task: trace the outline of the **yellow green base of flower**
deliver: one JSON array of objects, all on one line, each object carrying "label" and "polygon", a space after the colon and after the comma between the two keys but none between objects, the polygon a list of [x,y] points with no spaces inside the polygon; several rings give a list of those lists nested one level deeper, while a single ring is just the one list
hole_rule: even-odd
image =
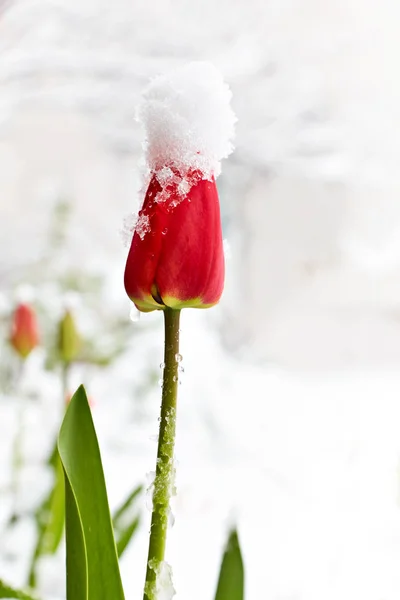
[{"label": "yellow green base of flower", "polygon": [[170,296],[163,297],[163,304],[156,302],[152,296],[140,300],[131,298],[131,300],[139,311],[144,312],[151,312],[155,310],[165,310],[167,307],[175,310],[180,310],[184,308],[209,308],[216,305],[217,302],[205,304],[201,298],[190,299],[183,301],[177,298]]}]

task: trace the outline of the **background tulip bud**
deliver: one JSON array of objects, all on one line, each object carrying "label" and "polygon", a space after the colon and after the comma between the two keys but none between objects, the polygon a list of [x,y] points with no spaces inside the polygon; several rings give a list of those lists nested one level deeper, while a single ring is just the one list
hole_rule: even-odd
[{"label": "background tulip bud", "polygon": [[21,358],[25,359],[38,344],[39,340],[38,326],[35,312],[32,307],[27,304],[22,303],[18,305],[13,314],[10,338],[10,343]]},{"label": "background tulip bud", "polygon": [[81,344],[80,336],[77,329],[74,319],[71,312],[67,310],[64,315],[59,324],[58,339],[58,352],[61,360],[65,363],[69,363],[75,360],[78,356]]}]

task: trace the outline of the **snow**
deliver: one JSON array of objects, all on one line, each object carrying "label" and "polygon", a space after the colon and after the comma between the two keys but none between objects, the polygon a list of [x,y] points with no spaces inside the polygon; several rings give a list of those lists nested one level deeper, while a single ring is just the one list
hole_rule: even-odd
[{"label": "snow", "polygon": [[[234,126],[236,119],[230,104],[232,95],[228,86],[223,80],[222,76],[212,64],[205,62],[192,62],[173,71],[154,78],[143,94],[143,100],[138,110],[138,120],[143,123],[146,133],[145,148],[149,170],[157,173],[158,180],[164,187],[173,178],[175,170],[184,178],[193,171],[200,171],[204,179],[210,179],[219,175],[221,170],[221,160],[229,156],[233,149]],[[182,189],[183,193],[187,193],[188,189]]]},{"label": "snow", "polygon": [[150,220],[149,216],[145,214],[142,214],[138,217],[137,222],[135,228],[135,232],[139,235],[140,239],[144,239],[145,235],[150,231]]},{"label": "snow", "polygon": [[[400,553],[399,478],[400,441],[398,437],[400,381],[398,373],[363,372],[303,374],[272,367],[257,366],[243,358],[239,360],[226,353],[212,329],[213,312],[183,312],[181,349],[186,373],[179,390],[177,417],[177,495],[174,500],[175,527],[169,531],[166,560],[173,566],[176,598],[199,600],[212,599],[226,533],[234,512],[239,531],[246,568],[246,599],[259,599],[261,589],[271,598],[335,599],[352,600],[360,595],[367,600],[395,600],[400,583],[397,567]],[[126,313],[126,326],[131,329],[132,346],[109,370],[92,374],[88,388],[97,401],[93,412],[102,452],[112,508],[155,466],[156,444],[149,438],[157,432],[160,388],[153,382],[145,395],[134,391],[149,367],[157,368],[162,358],[162,324],[160,319],[144,319],[139,323],[130,323]],[[39,401],[27,405],[25,455],[30,458],[22,474],[21,489],[25,505],[32,505],[32,480],[46,488],[45,470],[40,465],[60,416],[55,400],[56,380],[42,370],[41,353],[35,353],[29,361],[23,388],[40,390]],[[121,563],[127,598],[141,597],[151,513],[144,507],[144,523]],[[2,538],[0,569],[16,586],[22,583],[31,547],[12,560],[4,552],[21,548],[20,539],[33,541],[31,520],[25,519],[12,535]],[[54,559],[45,561],[39,572],[43,598],[63,598],[63,553]],[[16,406],[3,397],[0,408],[4,449],[11,443]],[[2,483],[7,484],[7,457],[2,455]],[[2,510],[3,520],[8,506],[5,496]],[[79,384],[80,372],[74,378]]]},{"label": "snow", "polygon": [[[167,489],[170,498],[176,494],[176,488],[175,484],[176,472],[175,462],[173,456],[166,461],[166,462],[161,459],[158,459],[158,465],[159,473],[153,484],[153,499],[156,504],[162,502],[165,494],[165,489]],[[165,416],[165,423],[164,440],[167,445],[171,444],[174,437],[176,416],[176,410],[171,407],[167,412]],[[158,500],[158,496],[160,496],[160,500]]]},{"label": "snow", "polygon": [[16,287],[14,294],[14,298],[17,303],[25,303],[29,304],[34,300],[35,296],[35,292],[34,288],[30,285],[25,284],[21,284]]},{"label": "snow", "polygon": [[123,224],[120,230],[120,236],[122,243],[124,247],[129,248],[138,220],[138,215],[135,213],[130,213],[125,216],[123,220]]},{"label": "snow", "polygon": [[[201,179],[217,178],[221,171],[221,160],[228,157],[233,150],[233,140],[236,118],[230,105],[232,95],[229,88],[218,71],[210,62],[192,62],[181,67],[172,72],[155,77],[143,93],[143,99],[137,110],[137,120],[143,124],[145,132],[144,148],[146,166],[143,175],[145,183],[141,192],[145,191],[151,175],[155,176],[161,188],[154,199],[158,204],[170,199],[172,188],[175,196],[170,204],[171,209],[186,198],[192,186]],[[124,245],[128,245],[135,231],[142,240],[150,230],[150,220],[148,215],[140,214],[135,223],[130,216],[125,218],[121,234]]]},{"label": "snow", "polygon": [[150,561],[150,565],[156,572],[156,581],[154,585],[146,587],[146,590],[149,600],[172,600],[176,593],[172,582],[172,568],[166,561],[162,561],[159,563],[156,561]]}]

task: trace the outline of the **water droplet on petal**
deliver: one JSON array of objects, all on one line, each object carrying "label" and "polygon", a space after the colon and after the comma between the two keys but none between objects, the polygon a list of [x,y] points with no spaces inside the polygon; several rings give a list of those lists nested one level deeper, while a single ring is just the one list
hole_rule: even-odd
[{"label": "water droplet on petal", "polygon": [[171,529],[174,526],[175,522],[175,517],[171,509],[172,508],[169,508],[168,513],[168,525]]},{"label": "water droplet on petal", "polygon": [[226,261],[232,258],[232,253],[230,244],[228,240],[227,239],[223,239],[223,250]]},{"label": "water droplet on petal", "polygon": [[162,232],[162,235],[166,235],[168,231],[168,228],[164,228]]},{"label": "water droplet on petal", "polygon": [[159,366],[161,368],[159,369],[164,369],[165,367],[165,363],[163,362],[161,362]]},{"label": "water droplet on petal", "polygon": [[140,312],[132,302],[130,309],[130,320],[133,322],[138,322],[140,319]]}]

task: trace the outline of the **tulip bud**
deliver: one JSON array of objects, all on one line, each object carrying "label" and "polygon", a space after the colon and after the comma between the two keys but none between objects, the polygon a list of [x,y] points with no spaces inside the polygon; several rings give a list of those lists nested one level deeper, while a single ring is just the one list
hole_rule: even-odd
[{"label": "tulip bud", "polygon": [[14,312],[12,319],[12,324],[10,338],[10,343],[21,358],[25,359],[38,344],[39,342],[39,336],[36,315],[32,307],[27,304],[22,303],[17,306]]},{"label": "tulip bud", "polygon": [[[125,286],[127,294],[139,310],[146,312],[167,307],[175,309],[180,309],[185,307],[204,308],[215,305],[219,300],[223,290],[224,280],[224,259],[219,200],[215,180],[197,179],[186,195],[181,193],[179,185],[186,182],[175,175],[175,183],[163,188],[155,174],[149,185],[133,238],[125,269]],[[159,193],[163,193],[163,202],[154,200]]]},{"label": "tulip bud", "polygon": [[64,315],[59,324],[58,339],[58,350],[61,360],[66,363],[69,363],[76,359],[79,353],[81,340],[73,317],[70,311],[67,310]]}]

